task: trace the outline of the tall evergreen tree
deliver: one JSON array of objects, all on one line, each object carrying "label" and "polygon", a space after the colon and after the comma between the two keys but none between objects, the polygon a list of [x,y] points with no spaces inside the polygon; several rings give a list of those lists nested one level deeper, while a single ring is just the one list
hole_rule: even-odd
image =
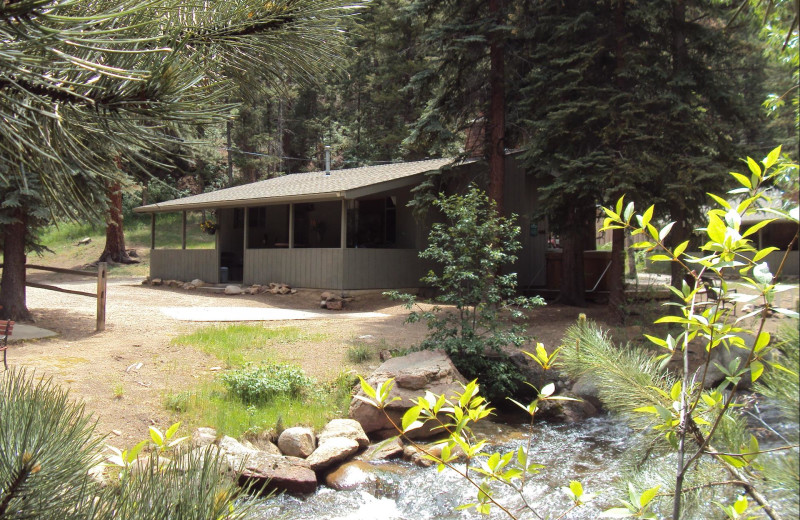
[{"label": "tall evergreen tree", "polygon": [[[170,130],[179,125],[219,121],[231,111],[227,103],[236,84],[248,84],[247,72],[256,64],[275,79],[289,72],[297,79],[311,77],[331,59],[340,40],[339,21],[346,6],[359,3],[340,0],[281,0],[264,4],[215,1],[191,6],[177,0],[141,3],[124,0],[102,0],[89,4],[63,0],[23,0],[0,5],[0,40],[4,48],[0,56],[0,115],[6,124],[0,126],[0,190],[5,201],[7,193],[35,188],[42,206],[91,216],[104,206],[91,196],[91,185],[128,181],[114,162],[120,159],[142,164],[142,150],[162,149],[175,140]],[[4,245],[3,287],[24,285],[24,250]],[[0,296],[3,317],[29,318],[23,293],[3,290]],[[29,215],[35,209],[16,205],[6,215],[7,226],[21,224],[22,241],[29,244],[28,221],[19,218],[19,211]]]},{"label": "tall evergreen tree", "polygon": [[747,42],[738,28],[725,28],[721,12],[711,3],[676,0],[668,2],[542,2],[532,9],[532,64],[524,102],[531,138],[525,160],[530,171],[540,180],[540,199],[550,220],[561,232],[564,249],[562,301],[573,304],[584,304],[582,249],[587,226],[593,226],[598,202],[608,205],[622,194],[648,193],[651,200],[664,201],[676,223],[672,233],[680,243],[689,238],[691,226],[706,197],[705,193],[722,183],[730,159],[741,155],[739,147],[757,136],[760,125],[757,119],[763,67],[758,51]]}]

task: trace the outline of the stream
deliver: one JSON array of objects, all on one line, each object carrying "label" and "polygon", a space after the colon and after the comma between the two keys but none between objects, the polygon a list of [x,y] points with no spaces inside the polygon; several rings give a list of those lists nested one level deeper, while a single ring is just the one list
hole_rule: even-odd
[{"label": "stream", "polygon": [[[487,518],[474,512],[456,511],[457,505],[475,501],[475,490],[453,471],[446,469],[439,475],[435,467],[419,468],[406,463],[392,461],[370,465],[373,472],[368,480],[353,490],[339,492],[322,485],[314,495],[302,498],[285,495],[271,498],[264,507],[262,519],[287,518],[295,520],[438,520]],[[615,506],[621,479],[621,455],[632,443],[632,431],[620,422],[606,416],[587,420],[581,424],[563,425],[535,425],[531,447],[532,460],[547,466],[525,485],[525,497],[543,518],[552,513],[556,517],[570,507],[571,502],[561,488],[567,486],[570,480],[580,480],[586,492],[596,493],[601,496],[588,504],[569,513],[564,519],[597,519],[602,510]],[[479,432],[504,451],[527,443],[528,428],[494,424],[489,431]],[[500,490],[496,496],[505,505],[518,508],[521,502],[512,490]],[[501,510],[492,512],[491,518],[506,518]],[[524,518],[536,518],[527,513]]]}]

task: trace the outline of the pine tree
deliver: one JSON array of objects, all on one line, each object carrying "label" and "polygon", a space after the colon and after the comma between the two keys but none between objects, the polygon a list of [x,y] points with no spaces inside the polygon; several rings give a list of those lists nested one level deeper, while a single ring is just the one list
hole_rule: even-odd
[{"label": "pine tree", "polygon": [[[86,4],[62,0],[25,0],[1,5],[0,39],[4,50],[0,55],[0,116],[7,123],[0,127],[0,190],[26,190],[35,185],[43,207],[84,216],[96,216],[104,205],[91,197],[88,185],[124,183],[128,180],[114,161],[147,164],[142,151],[162,151],[175,141],[174,130],[181,125],[220,122],[233,107],[225,102],[237,85],[250,84],[247,72],[256,64],[275,80],[290,72],[297,80],[309,78],[331,59],[339,41],[339,21],[347,4],[340,0],[286,0],[261,4],[219,1],[189,6],[177,0],[146,3],[106,0]],[[3,287],[24,284],[24,250],[4,251]],[[23,293],[2,291],[3,316],[28,317]],[[6,223],[26,226],[15,206],[5,217]],[[22,212],[28,214],[37,208],[21,207]]]}]

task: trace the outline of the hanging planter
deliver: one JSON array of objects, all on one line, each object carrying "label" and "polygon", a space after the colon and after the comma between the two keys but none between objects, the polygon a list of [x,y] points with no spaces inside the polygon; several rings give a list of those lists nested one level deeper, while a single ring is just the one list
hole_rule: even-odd
[{"label": "hanging planter", "polygon": [[200,227],[203,232],[213,236],[217,232],[217,224],[213,221],[209,219],[201,222]]}]

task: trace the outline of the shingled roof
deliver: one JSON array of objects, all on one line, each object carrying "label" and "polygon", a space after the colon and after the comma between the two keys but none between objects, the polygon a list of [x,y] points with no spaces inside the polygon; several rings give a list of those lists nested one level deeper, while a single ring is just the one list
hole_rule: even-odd
[{"label": "shingled roof", "polygon": [[291,174],[262,181],[140,207],[134,211],[141,213],[149,213],[230,207],[252,206],[265,204],[357,198],[365,194],[365,189],[370,188],[369,192],[380,192],[411,184],[416,181],[415,177],[453,163],[452,158],[445,158],[411,162],[337,170],[332,170],[328,176],[325,171]]}]

